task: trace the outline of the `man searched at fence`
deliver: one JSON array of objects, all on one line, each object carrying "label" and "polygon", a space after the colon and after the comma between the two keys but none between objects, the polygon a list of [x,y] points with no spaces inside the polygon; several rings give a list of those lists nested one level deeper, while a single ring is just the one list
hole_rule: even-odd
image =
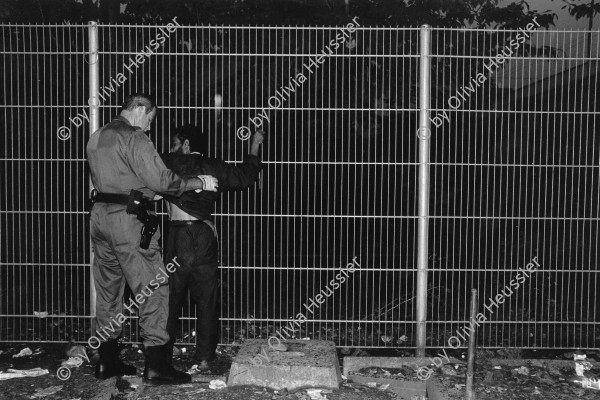
[{"label": "man searched at fence", "polygon": [[176,370],[167,362],[166,345],[169,339],[166,328],[169,290],[166,278],[148,295],[140,297],[140,292],[160,274],[164,265],[160,253],[158,219],[150,209],[156,192],[172,194],[178,196],[188,190],[215,191],[218,184],[213,177],[206,176],[181,178],[164,165],[147,133],[158,109],[148,96],[141,94],[132,94],[125,99],[120,115],[91,135],[86,149],[94,186],[98,192],[93,198],[90,227],[94,255],[93,270],[96,292],[96,322],[98,327],[112,327],[103,330],[109,337],[99,345],[100,358],[96,366],[95,377],[102,379],[118,376],[136,374],[135,367],[123,363],[119,358],[117,340],[121,332],[121,325],[114,326],[110,319],[116,317],[122,322],[123,295],[126,282],[137,299],[140,330],[144,348],[145,359],[144,380],[153,383],[183,383],[191,381],[191,375]]},{"label": "man searched at fence", "polygon": [[[170,289],[169,310],[167,329],[170,335],[169,350],[172,355],[180,312],[189,289],[192,300],[196,303],[197,309],[196,338],[196,349],[193,359],[203,367],[216,358],[215,352],[218,342],[219,323],[217,310],[218,282],[218,236],[212,216],[219,193],[203,191],[199,193],[187,192],[180,197],[164,196],[168,202],[169,222],[166,250],[167,259],[177,258],[180,265],[170,277],[169,282]],[[194,127],[186,126],[176,131],[171,143],[171,153],[161,155],[167,167],[183,177],[204,174],[215,176],[219,183],[219,191],[243,190],[255,182],[262,167],[259,151],[265,137],[261,131],[255,133],[252,140],[250,153],[241,164],[237,165],[227,163],[219,159],[206,157],[193,151],[205,151],[198,146],[200,132]]]}]

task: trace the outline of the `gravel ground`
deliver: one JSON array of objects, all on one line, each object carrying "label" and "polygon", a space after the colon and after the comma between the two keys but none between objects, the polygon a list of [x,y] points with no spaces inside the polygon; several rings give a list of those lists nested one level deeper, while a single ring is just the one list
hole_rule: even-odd
[{"label": "gravel ground", "polygon": [[[306,390],[301,390],[295,393],[284,393],[257,387],[235,387],[220,389],[210,389],[210,381],[215,380],[225,381],[236,349],[231,347],[220,347],[219,359],[208,369],[195,373],[191,384],[183,385],[147,385],[142,382],[141,375],[144,364],[143,356],[138,347],[126,346],[121,353],[122,358],[135,365],[138,370],[138,376],[134,377],[114,378],[102,381],[94,379],[95,356],[88,347],[90,362],[84,359],[82,366],[70,368],[70,376],[65,381],[58,378],[57,373],[62,361],[67,359],[65,345],[24,343],[25,344],[0,344],[0,371],[5,373],[9,369],[27,370],[35,368],[47,369],[49,373],[41,376],[2,380],[1,386],[0,399],[30,399],[41,398],[49,400],[61,399],[124,400],[177,399],[254,400],[271,399],[310,400]],[[379,400],[396,398],[391,392],[352,383],[344,382],[340,390],[329,393],[322,393],[329,399],[340,399],[359,400],[366,399]],[[189,353],[176,357],[176,367],[187,370],[192,367],[192,362],[186,357]],[[33,354],[29,356],[12,357],[25,348],[29,348]]]},{"label": "gravel ground", "polygon": [[[226,380],[232,359],[238,349],[234,347],[220,347],[218,360],[209,368],[195,373],[191,384],[174,386],[157,386],[143,384],[140,374],[135,377],[114,378],[103,381],[94,378],[95,355],[87,348],[90,361],[84,360],[82,366],[69,368],[71,376],[64,380],[58,378],[57,373],[62,361],[67,360],[65,345],[55,344],[17,343],[0,344],[0,372],[6,373],[8,369],[26,370],[34,368],[46,369],[50,372],[41,376],[1,380],[0,399],[23,399],[114,400],[189,399],[245,400],[272,399],[311,400],[307,390],[300,390],[294,393],[281,392],[255,387],[227,387],[223,389],[210,389],[210,382],[214,380]],[[532,399],[549,400],[600,399],[600,391],[578,387],[568,381],[574,373],[573,368],[555,368],[549,363],[514,360],[519,367],[494,365],[481,356],[476,367],[475,386],[477,400],[506,399]],[[379,384],[375,387],[344,381],[339,391],[321,391],[321,398],[357,400],[369,399],[378,400],[399,398],[391,389]],[[434,375],[450,399],[465,399],[465,366],[448,364],[436,369]],[[371,377],[375,381],[380,378],[417,381],[406,369],[368,368],[360,371],[361,376]],[[140,348],[127,344],[122,352],[122,358],[135,365],[141,375],[144,363]],[[188,370],[193,366],[188,351],[176,357],[176,367]],[[33,352],[32,356],[12,357],[27,347]],[[600,369],[587,372],[591,376],[600,374]]]}]

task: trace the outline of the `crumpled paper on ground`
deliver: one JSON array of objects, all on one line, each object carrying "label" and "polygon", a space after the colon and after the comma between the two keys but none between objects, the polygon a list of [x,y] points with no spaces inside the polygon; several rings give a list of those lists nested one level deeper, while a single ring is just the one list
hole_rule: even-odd
[{"label": "crumpled paper on ground", "polygon": [[62,362],[61,365],[61,366],[65,366],[70,368],[75,367],[79,367],[83,363],[83,359],[80,357],[70,357],[69,359]]},{"label": "crumpled paper on ground", "polygon": [[8,369],[6,372],[0,372],[0,380],[4,380],[16,378],[30,377],[34,377],[44,375],[49,373],[48,369],[34,368],[33,369],[25,370]]},{"label": "crumpled paper on ground", "polygon": [[25,356],[29,356],[33,354],[31,350],[27,347],[23,349],[17,354],[12,356],[14,358],[16,358]]},{"label": "crumpled paper on ground", "polygon": [[575,367],[576,375],[580,377],[584,377],[584,372],[592,369],[592,364],[588,361],[586,361],[586,355],[580,355],[576,354],[574,355]]},{"label": "crumpled paper on ground", "polygon": [[209,386],[210,389],[222,389],[227,387],[226,383],[223,380],[218,379],[210,381]]}]

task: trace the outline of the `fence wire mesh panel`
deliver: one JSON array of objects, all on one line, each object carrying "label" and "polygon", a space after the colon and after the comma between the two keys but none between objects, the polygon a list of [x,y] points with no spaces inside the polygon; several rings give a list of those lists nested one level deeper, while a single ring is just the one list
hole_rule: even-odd
[{"label": "fence wire mesh panel", "polygon": [[[130,66],[130,60],[158,34],[154,27],[99,26],[99,37],[101,81],[135,69],[125,84],[119,86],[115,96],[101,100],[104,122],[114,114],[124,95],[132,91],[153,91],[161,111],[151,137],[160,151],[167,151],[170,133],[175,127],[190,124],[202,131],[208,155],[240,163],[249,150],[245,127],[254,131],[262,121],[269,135],[262,155],[266,165],[259,182],[248,191],[224,194],[216,214],[221,243],[221,343],[232,343],[241,338],[264,337],[282,328],[292,336],[328,339],[344,346],[393,346],[393,340],[412,330],[411,298],[414,285],[413,257],[414,237],[415,138],[403,138],[398,132],[414,129],[415,85],[409,81],[417,72],[417,30],[371,29],[352,33],[336,28],[306,28],[178,27],[141,67]],[[185,307],[178,341],[192,344],[196,309]],[[136,341],[137,325],[132,323],[126,337]],[[359,270],[351,274],[347,270],[353,261]],[[310,303],[322,292],[323,303]],[[295,325],[300,314],[307,319]],[[99,93],[112,95],[101,86]]]},{"label": "fence wire mesh panel", "polygon": [[[172,131],[183,124],[196,126],[209,156],[240,163],[249,150],[249,141],[239,138],[262,123],[268,134],[262,157],[266,164],[258,183],[246,191],[225,193],[215,211],[220,238],[221,344],[275,334],[333,340],[340,347],[415,347],[418,150],[422,140],[430,140],[431,165],[427,323],[427,346],[445,346],[468,322],[468,294],[472,286],[480,290],[481,311],[480,343],[486,347],[597,347],[593,331],[599,314],[596,303],[599,196],[598,189],[598,32],[536,32],[521,42],[516,31],[432,29],[431,34],[431,137],[418,135],[419,29],[361,28],[351,33],[344,28],[190,27],[175,25],[171,27],[98,25],[98,57],[87,54],[87,26],[2,26],[4,146],[1,150],[5,192],[1,195],[0,266],[0,341],[86,341],[90,336],[89,229],[86,208],[88,181],[85,147],[88,137],[88,63],[99,63],[100,126],[114,118],[126,94],[148,91],[160,107],[150,135],[159,152],[167,152]],[[193,343],[196,309],[185,305],[178,343]],[[136,315],[124,324],[124,340],[139,341]],[[533,259],[541,265],[534,274],[521,273]],[[505,50],[506,61],[496,67],[490,59]],[[495,306],[488,300],[505,291],[506,302]]]},{"label": "fence wire mesh panel", "polygon": [[599,82],[599,32],[536,32],[534,23],[522,30],[498,31],[432,30],[431,155],[431,186],[430,285],[433,289],[430,299],[431,346],[465,345],[469,334],[468,320],[469,288],[479,288],[481,346],[537,348],[568,347],[597,348],[599,311],[596,299],[598,291],[598,242],[600,141],[597,136],[600,125]]},{"label": "fence wire mesh panel", "polygon": [[[65,141],[57,137],[57,128],[70,124],[69,120],[87,105],[87,68],[85,53],[87,42],[87,26],[44,26],[2,25],[1,29],[3,85],[0,102],[3,134],[0,150],[2,184],[3,188],[0,200],[0,341],[63,341],[65,337],[86,341],[89,334],[89,252],[85,202],[87,195],[87,181],[85,147],[87,135],[82,128]],[[68,135],[68,130],[60,130],[63,139]]]}]

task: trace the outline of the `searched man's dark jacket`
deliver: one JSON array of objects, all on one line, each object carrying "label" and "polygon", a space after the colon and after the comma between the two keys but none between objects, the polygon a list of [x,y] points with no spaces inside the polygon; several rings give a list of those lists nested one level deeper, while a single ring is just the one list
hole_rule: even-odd
[{"label": "searched man's dark jacket", "polygon": [[221,192],[225,191],[242,190],[253,184],[258,177],[263,165],[259,157],[248,154],[242,164],[230,164],[218,159],[206,157],[199,154],[185,154],[170,153],[160,155],[167,168],[183,178],[194,177],[201,175],[211,175],[218,179],[218,192],[203,191],[199,193],[188,191],[177,197],[169,195],[163,196],[166,200],[176,205],[185,212],[199,219],[207,219],[212,221],[212,213],[216,202],[219,198]]}]

